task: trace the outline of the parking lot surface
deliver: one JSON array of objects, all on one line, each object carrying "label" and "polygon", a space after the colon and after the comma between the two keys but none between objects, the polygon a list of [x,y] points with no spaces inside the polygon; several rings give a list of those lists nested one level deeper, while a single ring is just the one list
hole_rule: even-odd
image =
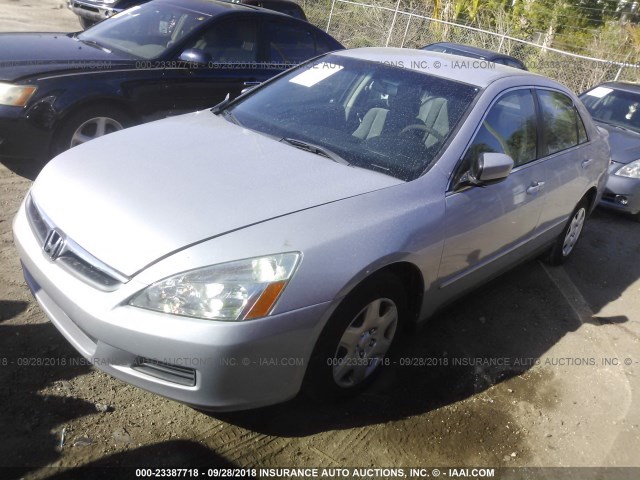
[{"label": "parking lot surface", "polygon": [[[598,210],[588,224],[572,257],[564,267],[549,267],[533,259],[439,313],[426,326],[407,338],[382,378],[360,398],[325,406],[300,398],[286,404],[251,412],[209,415],[124,384],[86,364],[45,317],[32,298],[24,282],[12,238],[11,221],[39,168],[32,163],[0,159],[0,394],[2,434],[0,441],[0,467],[20,467],[16,475],[42,479],[58,473],[53,467],[124,465],[140,467],[184,466],[290,467],[445,466],[640,467],[640,224],[622,216]],[[0,31],[72,30],[78,27],[76,18],[57,2],[41,0],[0,0]]]}]

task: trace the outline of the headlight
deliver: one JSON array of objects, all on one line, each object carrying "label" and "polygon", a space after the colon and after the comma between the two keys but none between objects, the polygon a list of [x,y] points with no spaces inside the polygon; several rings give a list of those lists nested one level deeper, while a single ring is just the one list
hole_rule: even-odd
[{"label": "headlight", "polygon": [[213,320],[234,321],[247,320],[267,316],[270,312],[294,273],[300,258],[300,253],[292,252],[219,264],[182,273],[168,278],[151,285],[130,300],[130,305],[166,313]]},{"label": "headlight", "polygon": [[615,175],[632,178],[640,178],[640,159],[639,159],[624,166],[616,171]]},{"label": "headlight", "polygon": [[27,86],[13,85],[5,83],[0,83],[0,105],[17,106],[24,107],[37,89],[37,87],[31,86]]}]

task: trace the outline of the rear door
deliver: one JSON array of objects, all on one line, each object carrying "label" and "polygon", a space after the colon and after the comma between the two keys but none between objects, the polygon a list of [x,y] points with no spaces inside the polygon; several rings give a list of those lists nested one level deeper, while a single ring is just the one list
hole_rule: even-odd
[{"label": "rear door", "polygon": [[538,230],[542,233],[563,222],[572,212],[590,184],[588,177],[589,170],[599,168],[600,163],[590,156],[592,150],[584,145],[588,140],[585,126],[571,98],[563,93],[555,90],[537,88],[536,92],[542,118],[541,139],[541,151],[545,180],[545,203],[541,214]]}]

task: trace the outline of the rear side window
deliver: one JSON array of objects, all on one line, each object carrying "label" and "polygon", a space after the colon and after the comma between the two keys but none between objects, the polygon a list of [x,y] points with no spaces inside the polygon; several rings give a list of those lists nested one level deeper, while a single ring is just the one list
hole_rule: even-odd
[{"label": "rear side window", "polygon": [[537,159],[537,120],[533,95],[529,89],[507,93],[496,103],[490,109],[465,156],[465,171],[478,158],[479,154],[487,152],[504,153],[510,156],[514,161],[515,168]]},{"label": "rear side window", "polygon": [[336,45],[330,42],[328,38],[322,35],[317,33],[316,36],[316,55],[318,55],[332,51],[336,49]]},{"label": "rear side window", "polygon": [[281,22],[269,22],[267,35],[271,61],[276,63],[297,64],[316,56],[315,35],[309,29],[299,25],[294,25]]},{"label": "rear side window", "polygon": [[537,90],[543,120],[542,129],[544,144],[542,148],[543,156],[553,154],[557,152],[571,148],[586,141],[587,137],[584,125],[571,99],[567,96],[559,92],[544,90]]}]

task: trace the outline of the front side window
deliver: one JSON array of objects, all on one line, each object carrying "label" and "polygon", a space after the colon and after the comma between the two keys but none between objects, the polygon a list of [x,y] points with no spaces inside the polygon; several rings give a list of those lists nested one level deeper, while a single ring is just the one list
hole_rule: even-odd
[{"label": "front side window", "polygon": [[297,68],[239,101],[228,110],[239,123],[245,127],[283,141],[296,140],[299,147],[304,141],[310,150],[320,147],[355,168],[365,168],[408,181],[418,177],[433,163],[478,92],[477,87],[420,72],[376,62],[329,54],[301,68]]},{"label": "front side window", "polygon": [[550,155],[563,150],[573,147],[586,140],[586,134],[584,130],[584,125],[571,99],[567,96],[559,92],[544,90],[537,90],[543,121],[542,126],[544,142],[543,151],[543,155]]},{"label": "front side window", "polygon": [[481,153],[503,153],[509,155],[514,161],[514,168],[537,159],[537,119],[533,96],[530,90],[526,89],[507,93],[492,106],[482,123],[464,158],[464,171],[468,170],[472,163],[476,161]]}]

